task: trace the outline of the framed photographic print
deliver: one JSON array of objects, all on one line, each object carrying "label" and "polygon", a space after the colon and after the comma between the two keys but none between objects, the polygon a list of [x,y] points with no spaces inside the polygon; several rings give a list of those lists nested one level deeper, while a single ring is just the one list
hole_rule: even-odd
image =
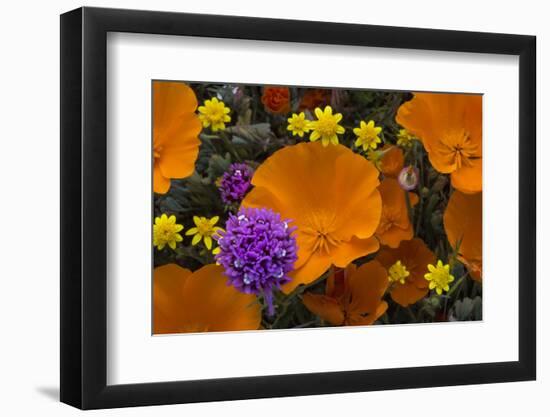
[{"label": "framed photographic print", "polygon": [[85,409],[516,381],[536,379],[535,38],[530,36],[127,10],[82,8],[61,15],[61,401]]}]

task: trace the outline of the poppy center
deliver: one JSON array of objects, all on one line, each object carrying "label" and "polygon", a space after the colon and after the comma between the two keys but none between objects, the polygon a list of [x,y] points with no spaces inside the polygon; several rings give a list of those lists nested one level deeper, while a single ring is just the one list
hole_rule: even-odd
[{"label": "poppy center", "polygon": [[405,284],[406,279],[410,274],[405,265],[402,264],[400,259],[389,268],[388,273],[388,278],[391,283],[395,283],[398,282],[402,284]]},{"label": "poppy center", "polygon": [[330,253],[330,247],[333,246],[337,246],[338,243],[330,234],[322,232],[317,232],[317,239],[315,245],[314,250],[318,250],[326,253]]},{"label": "poppy center", "polygon": [[337,247],[341,241],[339,239],[334,237],[332,233],[325,227],[320,227],[316,228],[305,228],[304,233],[308,234],[314,237],[313,252],[319,251],[328,254],[330,253],[331,247]]},{"label": "poppy center", "polygon": [[449,132],[442,138],[441,142],[443,146],[442,152],[447,160],[448,164],[452,166],[455,170],[459,169],[463,166],[471,166],[471,159],[475,159],[479,158],[478,153],[479,155],[478,145],[473,142],[468,132],[463,129]]},{"label": "poppy center", "polygon": [[397,211],[389,207],[385,207],[382,213],[379,225],[377,231],[381,234],[386,232],[394,226],[401,227],[400,222],[400,213]]}]

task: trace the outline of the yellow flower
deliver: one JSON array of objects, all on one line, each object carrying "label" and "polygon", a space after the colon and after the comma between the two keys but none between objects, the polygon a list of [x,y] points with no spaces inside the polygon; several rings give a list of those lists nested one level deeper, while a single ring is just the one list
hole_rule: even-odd
[{"label": "yellow flower", "polygon": [[215,216],[210,219],[203,217],[194,216],[193,219],[196,227],[189,229],[186,233],[187,236],[194,235],[192,241],[192,245],[195,246],[203,239],[205,245],[208,250],[212,250],[212,236],[217,234],[217,232],[224,229],[215,226],[219,219],[219,216]]},{"label": "yellow flower", "polygon": [[214,97],[210,100],[206,100],[203,106],[199,106],[199,118],[205,128],[211,126],[212,131],[214,132],[225,129],[225,123],[231,122],[231,117],[229,116],[230,108],[226,107],[224,102]]},{"label": "yellow flower", "polygon": [[305,114],[306,113],[302,112],[298,114],[294,113],[291,117],[287,119],[288,123],[287,130],[291,131],[293,136],[299,135],[299,137],[303,137],[305,133],[309,132],[310,128],[310,121],[305,118]]},{"label": "yellow flower", "polygon": [[418,139],[412,135],[405,129],[400,129],[398,134],[397,135],[397,145],[404,147],[411,147],[413,143],[414,140]]},{"label": "yellow flower", "polygon": [[182,236],[178,232],[183,231],[183,226],[176,223],[176,217],[172,214],[169,218],[166,214],[162,214],[161,217],[156,217],[153,227],[153,243],[157,248],[158,250],[162,250],[167,244],[172,249],[176,249],[176,243],[182,241]]},{"label": "yellow flower", "polygon": [[375,150],[381,141],[379,135],[383,128],[375,126],[375,122],[371,120],[367,123],[361,121],[359,127],[353,129],[353,131],[357,137],[357,139],[355,142],[355,146],[358,147],[362,146],[364,151],[366,151],[370,148]]},{"label": "yellow flower", "polygon": [[401,284],[405,284],[406,279],[410,274],[405,265],[402,264],[400,260],[399,260],[390,267],[388,271],[389,275],[388,277],[390,282],[398,282]]},{"label": "yellow flower", "polygon": [[454,281],[454,276],[449,273],[450,268],[449,264],[443,265],[442,261],[438,260],[436,266],[428,263],[428,269],[430,272],[424,275],[425,279],[429,281],[429,289],[435,289],[438,295],[441,295],[443,291],[449,291],[449,284]]},{"label": "yellow flower", "polygon": [[314,142],[320,139],[323,146],[326,147],[331,143],[336,146],[339,142],[337,134],[343,134],[345,130],[344,127],[338,124],[342,118],[342,114],[338,113],[332,115],[332,109],[330,106],[326,106],[323,112],[319,107],[314,110],[317,120],[309,122],[309,129],[313,131],[310,136],[310,141]]},{"label": "yellow flower", "polygon": [[385,152],[377,150],[369,149],[368,148],[366,158],[373,163],[378,170],[380,170],[382,160],[385,154]]}]

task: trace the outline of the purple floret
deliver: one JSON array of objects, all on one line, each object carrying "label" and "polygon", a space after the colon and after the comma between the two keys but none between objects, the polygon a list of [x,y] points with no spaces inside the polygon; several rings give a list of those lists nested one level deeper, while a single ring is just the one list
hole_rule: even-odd
[{"label": "purple floret", "polygon": [[219,233],[218,242],[221,251],[216,257],[216,261],[224,267],[225,273],[228,278],[228,283],[243,293],[253,293],[259,295],[263,295],[268,306],[268,314],[273,316],[273,289],[280,289],[281,285],[288,283],[292,279],[287,275],[293,269],[297,256],[297,249],[296,240],[293,233],[296,228],[289,226],[290,220],[281,220],[280,215],[269,209],[242,208],[237,215],[231,215],[226,223],[226,230]]},{"label": "purple floret", "polygon": [[243,163],[234,163],[229,166],[229,168],[223,175],[221,180],[219,189],[221,194],[222,201],[227,205],[234,203],[239,203],[244,197],[251,187],[251,182],[253,171],[249,166]]}]

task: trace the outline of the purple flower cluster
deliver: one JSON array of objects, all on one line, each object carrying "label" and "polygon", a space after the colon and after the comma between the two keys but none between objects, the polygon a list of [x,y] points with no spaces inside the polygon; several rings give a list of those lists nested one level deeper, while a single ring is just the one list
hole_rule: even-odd
[{"label": "purple flower cluster", "polygon": [[223,174],[219,188],[222,200],[225,204],[229,205],[233,203],[239,203],[244,197],[251,187],[251,182],[253,171],[248,165],[241,163],[234,163],[230,165],[228,170]]},{"label": "purple flower cluster", "polygon": [[296,240],[292,233],[296,228],[288,226],[289,220],[281,220],[280,215],[268,209],[243,208],[235,215],[231,215],[226,223],[226,230],[219,232],[218,243],[221,250],[215,260],[224,267],[229,284],[242,292],[263,295],[268,306],[268,314],[273,316],[273,289],[278,289],[292,279],[287,275],[292,270],[297,257]]}]

